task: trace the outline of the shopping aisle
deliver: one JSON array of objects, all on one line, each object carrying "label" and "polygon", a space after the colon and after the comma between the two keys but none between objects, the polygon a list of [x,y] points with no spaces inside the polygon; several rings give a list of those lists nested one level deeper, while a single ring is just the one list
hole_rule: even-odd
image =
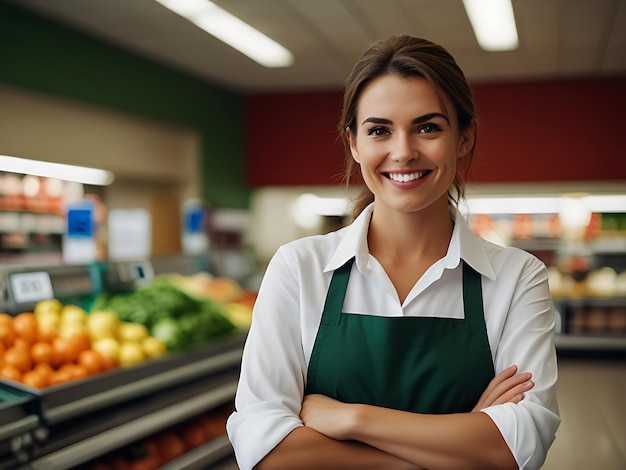
[{"label": "shopping aisle", "polygon": [[542,470],[587,470],[591,469],[612,470],[626,470],[626,360],[559,358],[559,386],[558,395],[562,422],[545,464]]}]

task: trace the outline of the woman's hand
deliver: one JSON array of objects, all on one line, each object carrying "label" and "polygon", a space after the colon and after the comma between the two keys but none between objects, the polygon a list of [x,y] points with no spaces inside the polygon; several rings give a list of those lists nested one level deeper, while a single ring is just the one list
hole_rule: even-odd
[{"label": "woman's hand", "polygon": [[352,413],[355,405],[347,404],[320,394],[312,394],[304,397],[300,417],[305,425],[327,436],[337,440],[343,440],[350,439],[349,435],[354,419],[354,413]]},{"label": "woman's hand", "polygon": [[517,374],[517,366],[513,365],[505,369],[492,379],[488,386],[471,412],[477,412],[486,407],[506,403],[519,403],[524,397],[526,392],[534,387],[534,383],[530,380],[532,375],[528,373]]}]

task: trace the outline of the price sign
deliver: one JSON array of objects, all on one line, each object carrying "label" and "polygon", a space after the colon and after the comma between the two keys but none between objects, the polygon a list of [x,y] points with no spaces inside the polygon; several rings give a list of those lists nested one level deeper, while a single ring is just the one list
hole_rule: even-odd
[{"label": "price sign", "polygon": [[54,297],[50,275],[46,272],[31,272],[27,273],[18,273],[9,275],[9,281],[14,302],[18,304],[38,302],[44,300],[50,299]]},{"label": "price sign", "polygon": [[135,285],[140,286],[138,285],[148,284],[152,282],[154,278],[154,273],[151,265],[149,262],[141,261],[136,262],[131,262],[128,266],[130,278],[132,279]]},{"label": "price sign", "polygon": [[94,236],[95,226],[93,219],[93,210],[90,208],[77,208],[68,210],[67,217],[67,221],[68,225],[67,230],[67,236],[72,237],[89,238]]}]

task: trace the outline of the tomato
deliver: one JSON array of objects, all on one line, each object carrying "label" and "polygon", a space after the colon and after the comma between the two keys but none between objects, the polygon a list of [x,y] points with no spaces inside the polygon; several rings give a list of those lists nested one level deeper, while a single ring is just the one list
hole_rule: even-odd
[{"label": "tomato", "polygon": [[156,437],[161,457],[163,463],[171,461],[182,455],[186,452],[185,444],[181,437],[172,431],[166,431]]},{"label": "tomato", "polygon": [[108,461],[109,466],[113,470],[129,470],[129,465],[127,461],[122,457],[117,455],[113,455]]},{"label": "tomato", "polygon": [[157,443],[154,438],[147,438],[141,443],[141,447],[145,450],[150,458],[151,458],[155,468],[159,468],[164,462],[162,461]]},{"label": "tomato", "polygon": [[184,427],[181,432],[181,436],[184,442],[187,449],[188,450],[198,447],[206,442],[205,436],[203,428],[199,422],[192,422]]}]

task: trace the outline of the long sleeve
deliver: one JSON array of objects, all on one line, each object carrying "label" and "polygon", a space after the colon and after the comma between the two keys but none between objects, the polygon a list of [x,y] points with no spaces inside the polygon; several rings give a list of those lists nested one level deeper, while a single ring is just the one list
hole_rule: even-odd
[{"label": "long sleeve", "polygon": [[232,414],[227,423],[228,434],[234,447],[238,464],[242,470],[251,469],[288,434],[295,428],[302,425],[299,415],[304,389],[306,371],[301,339],[298,293],[298,282],[289,268],[289,264],[279,251],[269,265],[260,288],[253,315],[253,320],[245,346],[235,406],[236,412]]},{"label": "long sleeve", "polygon": [[[538,469],[543,465],[547,452],[555,437],[556,431],[560,423],[556,398],[556,385],[558,373],[556,353],[554,345],[555,319],[545,266],[536,259],[527,256],[524,263],[502,263],[509,268],[506,282],[515,282],[509,307],[503,323],[493,322],[489,325],[494,329],[501,328],[500,332],[490,331],[490,337],[500,338],[495,353],[495,368],[499,371],[511,364],[517,364],[520,371],[531,371],[535,386],[518,405],[506,404],[483,409],[496,424],[516,459],[520,469]],[[519,254],[508,250],[505,254],[514,256],[519,260]],[[485,304],[496,303],[495,299],[485,299]]]}]

